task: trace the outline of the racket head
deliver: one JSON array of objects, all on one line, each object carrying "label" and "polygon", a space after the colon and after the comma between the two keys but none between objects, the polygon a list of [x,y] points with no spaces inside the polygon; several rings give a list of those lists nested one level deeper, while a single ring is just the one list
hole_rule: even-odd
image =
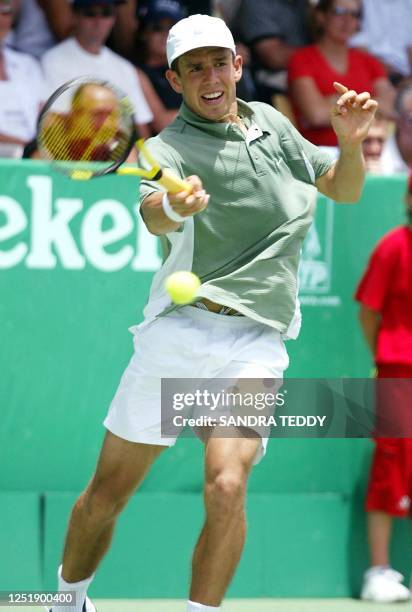
[{"label": "racket head", "polygon": [[85,180],[115,172],[120,165],[125,162],[135,144],[137,136],[132,104],[122,91],[107,81],[86,76],[68,81],[56,90],[47,101],[38,119],[37,132],[37,140],[41,157],[51,163],[53,168],[73,179]]}]

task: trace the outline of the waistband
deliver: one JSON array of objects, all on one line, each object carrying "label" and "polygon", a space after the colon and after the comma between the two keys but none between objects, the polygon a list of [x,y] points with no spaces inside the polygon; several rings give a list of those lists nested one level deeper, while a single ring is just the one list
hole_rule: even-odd
[{"label": "waistband", "polygon": [[246,316],[222,316],[222,314],[212,312],[206,309],[196,308],[191,305],[187,305],[180,308],[165,316],[177,315],[187,317],[195,321],[207,321],[211,324],[229,328],[250,328],[258,326],[263,327],[267,327],[262,323]]},{"label": "waistband", "polygon": [[202,301],[198,301],[191,304],[192,307],[194,307],[211,312],[215,314],[230,316],[245,316],[234,309],[230,307],[216,304],[216,306],[220,306],[220,310],[216,311],[211,309]]}]

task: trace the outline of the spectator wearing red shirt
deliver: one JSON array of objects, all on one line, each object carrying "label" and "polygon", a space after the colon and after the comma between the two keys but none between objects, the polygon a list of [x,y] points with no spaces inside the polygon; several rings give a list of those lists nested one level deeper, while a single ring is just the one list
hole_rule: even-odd
[{"label": "spectator wearing red shirt", "polygon": [[[378,415],[384,416],[391,427],[396,424],[396,415],[408,415],[406,435],[410,435],[410,422],[412,373],[412,178],[411,174],[406,198],[408,223],[389,232],[378,244],[373,252],[354,299],[360,302],[360,320],[363,331],[376,363],[378,378],[407,378],[396,386],[391,382],[389,401],[384,401],[388,385],[384,383],[378,387]],[[390,567],[389,550],[393,518],[411,516],[412,480],[412,438],[402,437],[402,431],[397,438],[378,437],[383,434],[377,432],[374,455],[367,494],[366,505],[371,566],[365,574],[361,597],[368,600],[386,603],[410,599],[410,590],[402,584],[403,576]]]},{"label": "spectator wearing red shirt", "polygon": [[381,114],[389,118],[393,118],[393,103],[395,91],[388,78],[384,67],[377,59],[365,52],[350,48],[348,42],[359,27],[361,15],[361,0],[320,0],[313,13],[317,43],[302,48],[294,52],[290,59],[288,69],[289,91],[299,130],[307,139],[319,146],[337,146],[337,139],[330,123],[330,108],[336,100],[336,93],[333,84],[336,80],[357,91],[369,91],[378,101]]}]

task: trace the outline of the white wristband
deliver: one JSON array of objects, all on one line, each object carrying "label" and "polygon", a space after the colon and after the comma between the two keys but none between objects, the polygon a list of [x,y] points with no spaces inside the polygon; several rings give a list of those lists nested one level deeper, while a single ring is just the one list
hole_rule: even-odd
[{"label": "white wristband", "polygon": [[167,193],[166,191],[163,195],[162,202],[162,207],[165,214],[169,219],[177,223],[181,223],[185,221],[186,219],[173,210],[173,209],[170,204]]}]

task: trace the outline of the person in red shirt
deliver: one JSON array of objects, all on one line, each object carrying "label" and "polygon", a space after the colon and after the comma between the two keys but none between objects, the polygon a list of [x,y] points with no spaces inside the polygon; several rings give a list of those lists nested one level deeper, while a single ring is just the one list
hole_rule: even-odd
[{"label": "person in red shirt", "polygon": [[348,47],[348,41],[359,28],[362,8],[360,0],[320,0],[317,5],[314,14],[316,44],[306,46],[294,52],[289,61],[288,70],[289,92],[298,128],[304,137],[318,146],[337,146],[337,139],[330,123],[330,109],[337,99],[333,85],[335,81],[344,82],[348,88],[358,91],[371,91],[379,103],[380,114],[388,118],[394,118],[393,107],[395,91],[388,78],[384,67],[376,58],[366,52]]},{"label": "person in red shirt", "polygon": [[[411,418],[406,419],[412,396],[412,175],[410,176],[406,198],[408,223],[393,230],[382,238],[373,252],[354,298],[360,302],[360,323],[376,364],[378,379],[397,378],[406,379],[395,385],[393,381],[378,382],[377,395],[377,427],[375,431],[375,449],[366,500],[366,505],[371,566],[365,574],[361,597],[367,600],[382,602],[402,601],[410,598],[410,591],[402,582],[403,576],[390,567],[389,550],[393,518],[411,516],[412,480],[412,438],[403,436],[411,435]],[[387,435],[398,435],[394,439]]]}]

